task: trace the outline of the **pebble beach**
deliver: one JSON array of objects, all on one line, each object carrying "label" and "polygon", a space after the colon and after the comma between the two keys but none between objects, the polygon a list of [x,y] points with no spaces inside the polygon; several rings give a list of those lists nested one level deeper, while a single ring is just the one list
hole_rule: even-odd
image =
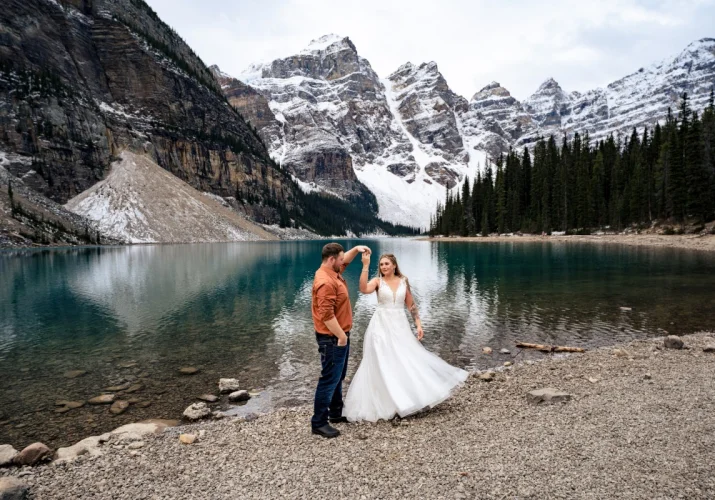
[{"label": "pebble beach", "polygon": [[[69,462],[0,469],[0,482],[18,478],[28,498],[44,499],[65,498],[167,499],[188,498],[603,498],[715,498],[715,352],[715,334],[701,333],[682,337],[683,349],[666,348],[663,338],[636,341],[620,346],[595,349],[584,354],[544,354],[541,361],[520,362],[515,348],[514,365],[493,370],[491,376],[476,371],[449,401],[417,415],[387,422],[340,425],[342,436],[327,441],[309,433],[310,407],[281,409],[265,415],[222,419],[166,429],[157,434],[112,436],[92,454],[85,454]],[[564,395],[555,402],[538,402],[528,393],[549,387]],[[192,444],[182,444],[181,435],[192,435]]]}]

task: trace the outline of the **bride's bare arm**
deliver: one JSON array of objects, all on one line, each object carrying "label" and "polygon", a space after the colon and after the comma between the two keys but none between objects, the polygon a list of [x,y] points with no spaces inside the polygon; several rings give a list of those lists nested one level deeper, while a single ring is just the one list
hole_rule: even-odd
[{"label": "bride's bare arm", "polygon": [[406,278],[407,293],[406,291],[405,303],[413,318],[418,332],[417,340],[422,340],[424,334],[418,309],[411,292],[411,288],[409,282]]},{"label": "bride's bare arm", "polygon": [[362,257],[363,269],[360,276],[359,287],[360,292],[365,294],[369,294],[374,292],[378,287],[379,280],[376,278],[368,281],[369,268],[370,258],[370,252],[368,251],[363,253]]}]

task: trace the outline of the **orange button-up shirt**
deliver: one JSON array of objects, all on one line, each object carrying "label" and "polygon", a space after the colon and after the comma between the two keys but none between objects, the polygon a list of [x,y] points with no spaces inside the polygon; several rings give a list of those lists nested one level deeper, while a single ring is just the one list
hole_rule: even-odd
[{"label": "orange button-up shirt", "polygon": [[331,269],[320,268],[316,271],[312,291],[312,313],[315,331],[322,334],[333,335],[324,323],[335,317],[343,331],[348,332],[352,329],[352,312],[347,285],[342,275],[347,266],[345,263],[339,273]]}]

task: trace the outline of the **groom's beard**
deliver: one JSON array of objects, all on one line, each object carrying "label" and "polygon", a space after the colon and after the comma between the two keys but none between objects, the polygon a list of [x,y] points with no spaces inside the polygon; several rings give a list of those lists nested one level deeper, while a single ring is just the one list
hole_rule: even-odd
[{"label": "groom's beard", "polygon": [[335,264],[333,264],[333,270],[337,273],[339,273],[341,271],[341,267],[343,266],[339,266]]}]

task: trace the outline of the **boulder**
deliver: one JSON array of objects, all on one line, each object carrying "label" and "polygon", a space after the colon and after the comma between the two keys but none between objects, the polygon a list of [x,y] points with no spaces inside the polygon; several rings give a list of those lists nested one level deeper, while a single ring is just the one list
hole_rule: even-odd
[{"label": "boulder", "polygon": [[144,436],[152,434],[159,434],[165,431],[166,428],[177,424],[177,421],[166,421],[156,419],[158,420],[148,420],[136,423],[128,424],[122,426],[110,432],[111,436],[115,436],[118,441],[127,442],[140,441]]},{"label": "boulder", "polygon": [[707,353],[711,353],[715,352],[715,343],[713,343],[706,345],[703,349],[703,351]]},{"label": "boulder", "polygon": [[214,403],[218,401],[220,399],[216,396],[211,394],[204,394],[199,396],[198,395],[198,399],[209,403]]},{"label": "boulder", "polygon": [[493,352],[491,347],[483,347],[482,350],[483,353],[486,354],[491,354]]},{"label": "boulder", "polygon": [[103,453],[99,449],[101,445],[109,440],[110,433],[106,433],[100,436],[91,436],[82,440],[71,446],[58,449],[55,455],[55,460],[54,464],[64,463],[73,461],[79,457],[84,455],[93,456],[98,456]]},{"label": "boulder", "polygon": [[566,402],[571,399],[571,395],[565,392],[552,388],[546,388],[542,389],[536,390],[527,393],[527,401],[533,404]]},{"label": "boulder", "polygon": [[219,393],[224,394],[234,392],[239,390],[239,380],[232,378],[223,378],[219,380]]},{"label": "boulder", "polygon": [[0,445],[0,467],[7,466],[11,465],[18,453],[16,449],[12,446],[8,444]]},{"label": "boulder", "polygon": [[37,442],[28,446],[18,453],[13,462],[18,465],[32,466],[40,462],[51,458],[52,450],[42,443]]},{"label": "boulder", "polygon": [[137,392],[144,389],[144,388],[143,384],[138,383],[132,385],[124,391],[125,393],[130,394]]},{"label": "boulder", "polygon": [[184,412],[183,411],[183,416],[190,420],[197,420],[205,418],[211,416],[211,411],[204,402],[198,402],[200,403],[195,403],[186,408]]},{"label": "boulder", "polygon": [[28,488],[23,481],[13,477],[0,477],[0,500],[24,500],[28,498]]},{"label": "boulder", "polygon": [[74,409],[79,408],[85,405],[86,401],[74,401],[60,400],[55,402],[55,406],[66,407],[64,408],[70,409]]},{"label": "boulder", "polygon": [[665,338],[664,343],[664,347],[672,349],[683,349],[684,343],[682,339],[674,335],[670,335]]},{"label": "boulder", "polygon": [[248,392],[247,390],[240,390],[238,391],[232,392],[228,397],[230,402],[240,402],[249,400],[251,397]]},{"label": "boulder", "polygon": [[500,354],[511,354],[511,351],[509,349],[503,348],[499,350]]},{"label": "boulder", "polygon": [[105,394],[89,399],[88,403],[92,405],[109,404],[113,403],[115,398],[115,394]]},{"label": "boulder", "polygon": [[104,391],[111,392],[115,392],[124,391],[130,387],[132,385],[128,382],[126,382],[126,383],[105,388]]},{"label": "boulder", "polygon": [[110,408],[110,412],[115,415],[118,415],[123,413],[128,409],[130,405],[128,401],[120,400],[118,400],[113,403]]},{"label": "boulder", "polygon": [[478,378],[483,381],[490,382],[494,380],[495,374],[492,372],[487,372],[480,374]]},{"label": "boulder", "polygon": [[180,374],[185,375],[193,375],[199,372],[199,369],[194,367],[182,367],[179,371]]},{"label": "boulder", "polygon": [[196,441],[197,437],[196,435],[192,434],[181,434],[179,437],[180,442],[183,444],[192,444]]}]

